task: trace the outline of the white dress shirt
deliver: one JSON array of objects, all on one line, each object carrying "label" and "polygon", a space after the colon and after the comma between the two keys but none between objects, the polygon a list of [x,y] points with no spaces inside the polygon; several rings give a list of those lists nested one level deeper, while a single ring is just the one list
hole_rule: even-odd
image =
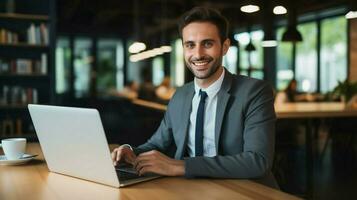
[{"label": "white dress shirt", "polygon": [[203,89],[198,86],[196,82],[196,77],[194,82],[195,88],[195,94],[192,100],[192,110],[190,116],[189,135],[187,143],[188,147],[187,151],[190,157],[195,157],[195,137],[196,119],[197,111],[200,100],[199,90],[205,91],[207,93],[207,97],[205,102],[204,123],[203,133],[204,137],[203,142],[203,155],[206,157],[211,157],[216,156],[215,135],[215,122],[216,116],[217,98],[217,94],[221,87],[224,77],[224,72],[225,74],[224,68],[221,76],[213,83],[207,88]]}]

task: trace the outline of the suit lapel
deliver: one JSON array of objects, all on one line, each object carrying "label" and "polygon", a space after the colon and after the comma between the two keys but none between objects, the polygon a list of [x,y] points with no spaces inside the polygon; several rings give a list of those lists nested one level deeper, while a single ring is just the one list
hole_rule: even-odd
[{"label": "suit lapel", "polygon": [[183,119],[182,124],[182,129],[180,132],[184,133],[182,139],[180,139],[180,143],[178,147],[177,148],[180,152],[179,156],[181,160],[183,158],[186,148],[187,142],[187,138],[189,126],[191,110],[192,108],[192,99],[194,95],[194,86],[192,83],[191,85],[187,91],[185,96],[181,98],[183,98],[183,105],[182,110],[181,110],[177,112],[182,112],[182,118],[180,119]]},{"label": "suit lapel", "polygon": [[222,125],[225,112],[229,99],[231,95],[229,93],[230,87],[231,89],[232,76],[226,69],[225,72],[225,76],[220,90],[218,93],[216,113],[215,126],[215,138],[216,152],[218,156],[219,150],[219,143]]}]

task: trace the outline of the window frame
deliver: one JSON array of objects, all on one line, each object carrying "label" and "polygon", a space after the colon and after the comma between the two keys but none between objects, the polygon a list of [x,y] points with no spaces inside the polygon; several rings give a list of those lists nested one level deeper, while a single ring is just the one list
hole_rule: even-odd
[{"label": "window frame", "polygon": [[[320,78],[321,72],[321,32],[322,28],[321,25],[323,20],[327,19],[340,17],[344,17],[344,13],[343,10],[345,9],[337,9],[337,11],[330,11],[334,14],[329,14],[328,15],[329,11],[324,11],[328,14],[321,13],[323,14],[317,15],[308,15],[300,16],[298,19],[298,25],[307,23],[316,22],[317,30],[317,43],[315,49],[316,47],[317,55],[317,74],[316,91],[313,92],[316,93],[320,93],[321,91],[321,76]],[[346,71],[347,77],[348,79],[349,70],[350,66],[349,65],[349,55],[348,51],[349,47],[349,40],[350,40],[348,32],[349,32],[349,22],[346,18],[347,22],[347,24],[345,32],[346,32],[346,53],[347,51],[346,58]],[[296,43],[292,43],[292,56],[291,63],[293,74],[293,78],[295,78],[296,74],[296,64],[297,50],[296,52],[297,47]],[[279,23],[275,28],[275,33],[277,33],[277,30],[282,27],[286,27],[286,24],[282,23]],[[278,76],[277,78],[278,70],[275,76],[276,81],[275,88],[278,88]],[[278,55],[277,53],[275,58],[276,59],[278,59]],[[281,37],[276,39],[280,41]],[[276,50],[276,54],[278,50],[278,48],[277,47]]]}]

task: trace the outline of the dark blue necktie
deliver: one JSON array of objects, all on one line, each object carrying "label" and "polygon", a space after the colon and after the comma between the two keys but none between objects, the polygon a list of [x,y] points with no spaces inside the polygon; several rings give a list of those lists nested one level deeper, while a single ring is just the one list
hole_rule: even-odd
[{"label": "dark blue necktie", "polygon": [[205,104],[205,100],[207,96],[207,93],[201,90],[199,91],[200,99],[199,105],[198,107],[196,119],[195,146],[195,156],[203,156],[203,132],[204,118]]}]

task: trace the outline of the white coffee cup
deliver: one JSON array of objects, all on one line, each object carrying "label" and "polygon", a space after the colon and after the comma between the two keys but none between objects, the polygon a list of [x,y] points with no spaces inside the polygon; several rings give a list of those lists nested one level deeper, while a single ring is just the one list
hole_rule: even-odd
[{"label": "white coffee cup", "polygon": [[1,140],[0,148],[1,147],[2,147],[5,154],[7,160],[15,160],[20,158],[24,155],[26,148],[26,138],[8,138],[10,139],[5,139]]}]

